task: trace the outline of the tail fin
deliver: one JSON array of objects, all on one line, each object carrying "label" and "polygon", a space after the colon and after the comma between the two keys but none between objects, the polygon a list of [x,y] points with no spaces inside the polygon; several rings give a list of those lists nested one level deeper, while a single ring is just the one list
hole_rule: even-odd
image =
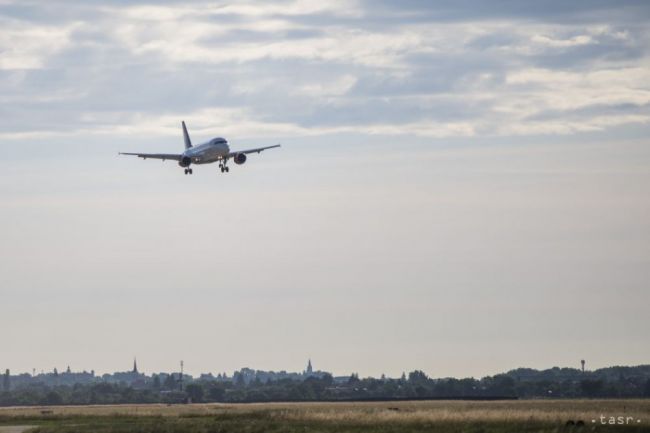
[{"label": "tail fin", "polygon": [[192,147],[191,141],[189,135],[184,121],[182,121],[182,125],[184,140],[185,148],[188,149]]}]

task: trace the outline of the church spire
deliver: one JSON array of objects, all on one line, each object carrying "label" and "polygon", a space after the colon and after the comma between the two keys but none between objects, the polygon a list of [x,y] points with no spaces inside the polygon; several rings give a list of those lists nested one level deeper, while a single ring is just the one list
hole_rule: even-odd
[{"label": "church spire", "polygon": [[137,366],[137,361],[135,357],[134,356],[134,360],[132,373],[136,373],[137,375],[138,371]]},{"label": "church spire", "polygon": [[312,374],[313,371],[311,361],[309,358],[307,367],[306,372],[306,374]]}]

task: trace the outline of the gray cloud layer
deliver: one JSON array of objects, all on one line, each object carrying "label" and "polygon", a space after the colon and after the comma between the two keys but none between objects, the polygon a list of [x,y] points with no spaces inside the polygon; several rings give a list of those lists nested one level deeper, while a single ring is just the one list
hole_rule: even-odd
[{"label": "gray cloud layer", "polygon": [[81,2],[46,3],[5,1],[1,4],[0,69],[2,100],[0,138],[15,139],[81,134],[136,133],[160,135],[177,134],[178,118],[185,117],[202,132],[218,131],[250,137],[270,135],[284,137],[356,132],[363,134],[436,137],[500,135],[570,134],[648,122],[650,94],[648,7],[644,2],[617,3],[605,2],[425,2],[320,2],[312,1],[225,3],[199,2],[133,4]]}]

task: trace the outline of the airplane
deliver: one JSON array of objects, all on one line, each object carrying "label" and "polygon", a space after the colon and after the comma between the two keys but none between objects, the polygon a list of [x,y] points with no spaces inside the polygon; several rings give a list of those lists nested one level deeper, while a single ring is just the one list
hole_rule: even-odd
[{"label": "airplane", "polygon": [[280,144],[269,146],[239,151],[231,151],[227,141],[224,138],[218,137],[196,146],[192,145],[184,120],[182,126],[185,148],[185,152],[178,154],[165,154],[159,153],[155,154],[119,152],[120,155],[133,155],[144,159],[151,158],[151,159],[172,160],[178,161],[178,165],[184,168],[185,174],[194,174],[190,164],[206,164],[218,161],[221,172],[229,172],[229,168],[226,164],[231,157],[237,166],[243,164],[247,161],[247,154],[254,153],[259,153],[267,149],[280,147]]}]

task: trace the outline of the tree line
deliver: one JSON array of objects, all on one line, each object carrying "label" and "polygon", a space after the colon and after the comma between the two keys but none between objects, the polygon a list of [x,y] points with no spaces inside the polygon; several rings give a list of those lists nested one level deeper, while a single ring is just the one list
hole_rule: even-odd
[{"label": "tree line", "polygon": [[233,380],[195,379],[182,384],[172,375],[166,375],[163,381],[157,374],[138,384],[101,382],[97,383],[52,386],[41,383],[33,383],[12,388],[8,371],[3,377],[3,390],[0,394],[0,406],[29,405],[64,405],[210,402],[314,401],[450,398],[470,398],[479,399],[502,398],[650,398],[650,366],[634,367],[615,367],[588,372],[571,369],[551,369],[542,371],[522,369],[480,379],[430,378],[422,371],[417,370],[396,379],[388,378],[361,378],[355,373],[342,382],[334,379],[330,374],[298,380],[287,379],[262,381],[257,378],[247,382],[235,375]]}]

